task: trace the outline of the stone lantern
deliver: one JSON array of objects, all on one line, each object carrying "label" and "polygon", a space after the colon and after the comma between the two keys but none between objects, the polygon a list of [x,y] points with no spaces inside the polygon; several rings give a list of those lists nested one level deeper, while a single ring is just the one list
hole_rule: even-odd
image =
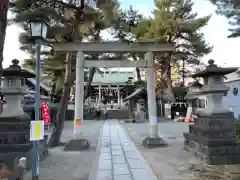
[{"label": "stone lantern", "polygon": [[144,122],[146,119],[146,114],[145,105],[146,103],[144,99],[139,99],[137,103],[137,107],[138,117],[138,121],[140,122]]},{"label": "stone lantern", "polygon": [[222,103],[222,99],[225,92],[229,89],[223,84],[224,75],[231,73],[237,70],[237,68],[222,68],[215,65],[213,60],[209,60],[209,64],[205,69],[192,75],[193,79],[199,77],[203,78],[204,84],[198,93],[199,93],[198,97],[205,97],[206,101],[206,107],[196,110],[197,117],[194,124],[189,125],[189,133],[184,133],[185,142],[184,143],[184,149],[190,152],[202,160],[209,164],[215,165],[224,164],[238,164],[240,161],[240,147],[237,142],[236,134],[235,129],[234,116],[232,112],[227,109],[223,108]]},{"label": "stone lantern", "polygon": [[22,106],[22,102],[24,95],[28,92],[25,87],[25,79],[35,77],[35,75],[24,70],[18,65],[20,61],[14,59],[9,67],[3,70],[3,78],[4,76],[3,82],[2,93],[6,99],[6,103],[0,116],[0,161],[12,168],[15,166],[15,162],[22,157],[29,157],[32,146],[29,135],[30,133],[30,116],[24,112]]}]

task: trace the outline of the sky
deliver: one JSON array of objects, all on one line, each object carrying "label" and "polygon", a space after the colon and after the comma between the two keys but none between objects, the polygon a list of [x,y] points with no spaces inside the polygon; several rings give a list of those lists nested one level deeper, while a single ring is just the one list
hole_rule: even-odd
[{"label": "sky", "polygon": [[[229,39],[227,37],[229,34],[228,30],[230,27],[226,18],[222,16],[216,15],[215,11],[215,7],[207,0],[195,0],[195,4],[193,8],[193,12],[197,12],[199,16],[203,16],[211,14],[212,16],[207,26],[205,26],[202,30],[205,36],[205,38],[209,44],[214,46],[213,51],[205,57],[202,58],[202,61],[206,63],[210,59],[214,59],[216,63],[222,66],[236,66],[240,67],[240,61],[237,60],[240,55],[240,49],[239,51],[240,43],[240,38]],[[4,51],[4,59],[3,66],[6,67],[11,63],[11,60],[15,58],[20,60],[20,62],[25,58],[27,58],[27,55],[19,49],[18,37],[21,30],[20,28],[14,25],[10,25],[7,29]],[[141,13],[146,16],[151,16],[154,6],[154,0],[120,0],[121,5],[123,8],[127,8],[131,5]]]}]

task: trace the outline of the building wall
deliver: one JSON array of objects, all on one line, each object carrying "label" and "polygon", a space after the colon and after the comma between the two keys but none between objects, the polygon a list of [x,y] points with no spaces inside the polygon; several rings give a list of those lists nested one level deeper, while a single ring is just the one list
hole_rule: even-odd
[{"label": "building wall", "polygon": [[225,85],[229,87],[229,91],[227,92],[226,96],[223,97],[223,106],[227,108],[233,112],[234,112],[235,119],[236,117],[237,119],[240,115],[240,80],[236,80],[234,81],[226,82]]}]

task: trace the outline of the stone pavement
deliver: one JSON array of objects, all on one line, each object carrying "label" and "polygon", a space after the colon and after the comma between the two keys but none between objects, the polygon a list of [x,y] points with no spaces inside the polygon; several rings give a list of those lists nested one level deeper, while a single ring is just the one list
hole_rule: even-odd
[{"label": "stone pavement", "polygon": [[109,120],[105,122],[103,127],[101,136],[99,137],[98,146],[98,151],[96,160],[93,166],[93,171],[90,176],[89,180],[158,180],[156,176],[153,173],[151,169],[146,162],[139,153],[134,143],[130,139],[125,131],[121,126],[117,120]]}]

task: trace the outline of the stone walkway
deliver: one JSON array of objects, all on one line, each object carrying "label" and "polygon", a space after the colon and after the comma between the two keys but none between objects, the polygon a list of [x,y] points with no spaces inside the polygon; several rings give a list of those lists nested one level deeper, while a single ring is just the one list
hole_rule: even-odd
[{"label": "stone walkway", "polygon": [[98,145],[98,151],[97,155],[99,155],[96,160],[93,166],[93,171],[90,176],[89,180],[157,180],[157,178],[152,171],[148,165],[139,153],[134,144],[130,139],[125,131],[122,127],[117,120],[110,120],[106,121],[102,129],[102,133],[99,138]]}]

